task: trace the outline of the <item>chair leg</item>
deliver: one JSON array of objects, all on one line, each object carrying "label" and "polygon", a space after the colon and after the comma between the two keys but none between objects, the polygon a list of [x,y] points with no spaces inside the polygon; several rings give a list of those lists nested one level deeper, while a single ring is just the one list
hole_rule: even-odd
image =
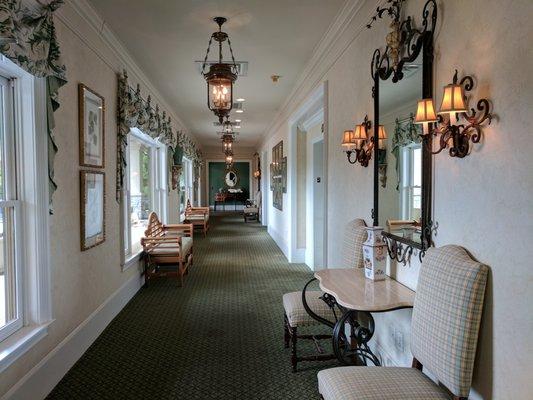
[{"label": "chair leg", "polygon": [[183,287],[184,280],[183,278],[184,272],[183,267],[183,263],[181,260],[178,265],[178,272],[179,280],[178,285],[179,287]]},{"label": "chair leg", "polygon": [[289,348],[290,338],[289,325],[288,320],[286,314],[284,316],[284,346],[285,348]]},{"label": "chair leg", "polygon": [[297,372],[297,361],[298,363],[297,354],[297,328],[295,327],[290,327],[291,343],[291,356],[292,372]]}]

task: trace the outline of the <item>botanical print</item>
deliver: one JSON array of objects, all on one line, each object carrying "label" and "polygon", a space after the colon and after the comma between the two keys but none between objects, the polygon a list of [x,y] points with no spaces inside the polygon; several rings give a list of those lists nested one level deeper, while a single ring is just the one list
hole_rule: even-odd
[{"label": "botanical print", "polygon": [[104,99],[100,96],[80,83],[79,93],[80,99],[80,142],[80,164],[84,166],[99,167],[104,167],[104,146],[105,142],[104,129]]},{"label": "botanical print", "polygon": [[81,246],[82,252],[101,243],[105,240],[105,176],[103,172],[89,171],[80,171],[81,197],[82,201],[81,208],[81,236],[82,234]]},{"label": "botanical print", "polygon": [[103,200],[104,196],[103,189],[103,175],[97,174],[88,174],[86,182],[87,186],[86,214],[85,217],[85,240],[91,240],[103,233]]}]

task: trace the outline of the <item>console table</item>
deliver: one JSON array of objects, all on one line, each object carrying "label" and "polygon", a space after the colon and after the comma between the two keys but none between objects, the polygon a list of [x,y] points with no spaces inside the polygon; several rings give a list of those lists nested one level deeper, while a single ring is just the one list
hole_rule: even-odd
[{"label": "console table", "polygon": [[[302,292],[303,306],[311,317],[333,329],[333,349],[336,357],[342,364],[349,365],[360,364],[367,365],[368,361],[380,366],[380,361],[370,349],[368,343],[375,332],[375,324],[371,313],[377,313],[413,307],[415,292],[393,279],[389,277],[381,281],[373,281],[365,278],[363,268],[329,269],[316,272],[313,278],[305,286]],[[321,298],[332,310],[336,321],[329,321],[315,314],[307,305],[305,293],[309,284],[317,280],[324,294]]]}]

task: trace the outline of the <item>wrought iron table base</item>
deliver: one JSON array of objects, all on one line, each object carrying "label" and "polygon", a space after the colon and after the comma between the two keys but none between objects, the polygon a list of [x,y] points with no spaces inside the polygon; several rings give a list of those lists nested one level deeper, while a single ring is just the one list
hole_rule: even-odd
[{"label": "wrought iron table base", "polygon": [[340,363],[344,365],[368,365],[369,360],[373,365],[380,366],[381,364],[379,360],[369,347],[368,344],[374,333],[375,327],[375,322],[370,312],[347,309],[337,303],[336,298],[326,293],[321,298],[328,306],[332,311],[335,318],[335,322],[331,321],[319,316],[312,311],[308,305],[306,299],[306,292],[309,285],[318,279],[312,278],[304,287],[302,294],[302,299],[303,305],[307,313],[315,320],[329,327],[333,330],[332,339],[332,344],[334,353]]}]

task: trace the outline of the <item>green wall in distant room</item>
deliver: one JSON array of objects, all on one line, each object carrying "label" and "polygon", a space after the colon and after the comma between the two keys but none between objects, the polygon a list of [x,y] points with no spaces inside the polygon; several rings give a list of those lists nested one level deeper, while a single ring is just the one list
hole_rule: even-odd
[{"label": "green wall in distant room", "polygon": [[[224,179],[226,171],[226,164],[223,162],[209,162],[209,204],[214,206],[214,197],[220,188],[227,189]],[[233,170],[236,171],[238,178],[238,182],[236,188],[241,188],[244,193],[243,198],[247,200],[250,196],[250,166],[249,162],[235,162],[233,166]]]}]

